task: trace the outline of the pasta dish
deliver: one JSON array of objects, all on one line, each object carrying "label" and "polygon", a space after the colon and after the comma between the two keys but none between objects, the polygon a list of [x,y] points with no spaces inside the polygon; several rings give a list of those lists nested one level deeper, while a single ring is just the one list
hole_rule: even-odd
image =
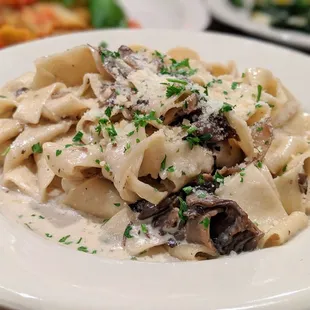
[{"label": "pasta dish", "polygon": [[[143,46],[120,46],[116,52],[101,46],[84,45],[36,61],[36,73],[27,73],[0,88],[0,146],[2,171],[0,197],[0,211],[5,214],[14,213],[14,220],[49,239],[78,250],[107,257],[170,261],[211,259],[226,255],[282,245],[308,226],[310,155],[308,140],[310,117],[301,110],[299,103],[279,79],[266,69],[252,67],[239,74],[233,61],[226,64],[204,62],[194,50],[179,47],[169,50],[166,54]],[[73,220],[63,222],[68,214],[73,215]]]}]

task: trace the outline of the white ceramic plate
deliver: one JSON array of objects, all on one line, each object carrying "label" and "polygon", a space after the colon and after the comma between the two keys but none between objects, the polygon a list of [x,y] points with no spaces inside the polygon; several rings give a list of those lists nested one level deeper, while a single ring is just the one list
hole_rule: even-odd
[{"label": "white ceramic plate", "polygon": [[176,29],[199,30],[205,29],[210,24],[210,15],[204,0],[125,0],[121,0],[120,2],[127,12],[129,16],[140,23],[143,28],[157,28]]},{"label": "white ceramic plate", "polygon": [[227,1],[229,0],[208,0],[208,6],[214,16],[222,22],[240,29],[244,31],[258,36],[267,38],[272,40],[281,42],[286,44],[305,48],[310,50],[310,35],[309,35],[295,31],[289,31],[272,28],[267,25],[262,24],[251,20],[249,12],[245,9],[236,8]]},{"label": "white ceramic plate", "polygon": [[[116,309],[141,310],[162,309],[166,310],[253,309],[267,309],[292,310],[309,309],[310,299],[310,271],[309,267],[310,255],[310,228],[283,246],[210,261],[198,262],[163,263],[148,263],[133,261],[114,261],[72,250],[43,239],[32,232],[10,221],[0,213],[0,303],[20,309],[73,309],[112,310]],[[164,51],[175,46],[188,46],[198,51],[205,60],[223,62],[234,58],[242,71],[245,67],[254,66],[265,67],[273,71],[303,103],[304,108],[309,111],[310,104],[308,87],[310,67],[310,58],[305,55],[271,45],[224,35],[167,30],[144,30],[140,31],[112,30],[74,34],[47,39],[17,46],[0,51],[0,85],[24,72],[34,69],[33,62],[37,57],[61,51],[83,43],[96,44],[103,40],[107,41],[112,49],[120,45],[133,43],[142,44]]]}]

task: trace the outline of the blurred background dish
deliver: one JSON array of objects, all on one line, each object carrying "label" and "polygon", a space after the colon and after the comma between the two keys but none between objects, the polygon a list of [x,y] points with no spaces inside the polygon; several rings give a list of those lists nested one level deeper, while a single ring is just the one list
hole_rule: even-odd
[{"label": "blurred background dish", "polygon": [[271,40],[276,41],[310,50],[310,0],[209,0],[208,5],[212,13],[219,21],[241,30],[250,34],[267,38]]},{"label": "blurred background dish", "polygon": [[50,1],[44,0],[0,0],[0,47],[5,47],[14,44],[48,36],[72,32],[92,29],[113,28],[163,28],[197,30],[204,30],[208,25],[210,20],[206,5],[202,0],[193,0],[189,1],[185,0],[124,0],[120,1],[114,0],[54,0]]}]

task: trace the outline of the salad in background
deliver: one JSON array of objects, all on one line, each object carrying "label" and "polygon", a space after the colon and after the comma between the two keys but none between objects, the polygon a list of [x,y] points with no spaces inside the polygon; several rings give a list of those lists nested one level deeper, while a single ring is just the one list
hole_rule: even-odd
[{"label": "salad in background", "polygon": [[251,16],[254,21],[260,22],[271,26],[272,27],[279,28],[287,30],[293,30],[302,32],[310,34],[310,0],[256,0],[252,1],[244,0],[227,0],[232,4],[237,7],[242,8],[244,7],[250,9],[251,13]]},{"label": "salad in background", "polygon": [[123,27],[136,28],[140,27],[139,23],[128,18],[125,12],[116,0],[59,0],[51,1],[29,0],[0,0],[0,48],[14,44],[48,36],[89,29],[94,28],[108,28]]}]

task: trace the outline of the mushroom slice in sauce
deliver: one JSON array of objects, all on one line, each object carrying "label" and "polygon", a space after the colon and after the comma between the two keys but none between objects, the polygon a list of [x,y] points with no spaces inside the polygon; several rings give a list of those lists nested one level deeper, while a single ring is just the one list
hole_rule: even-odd
[{"label": "mushroom slice in sauce", "polygon": [[167,211],[173,207],[173,206],[178,204],[178,199],[176,195],[170,195],[170,196],[161,201],[159,204],[155,205],[145,200],[140,200],[133,204],[129,205],[132,210],[132,211],[140,213],[138,217],[139,220],[143,220],[149,218]]},{"label": "mushroom slice in sauce", "polygon": [[197,132],[196,130],[195,135],[200,136],[204,136],[209,135],[209,139],[207,139],[206,144],[211,143],[215,143],[220,142],[226,140],[230,138],[237,138],[236,132],[229,124],[226,118],[223,114],[216,114],[218,115],[211,114],[207,120],[204,120],[203,113],[198,119],[198,120],[192,124],[197,127]]},{"label": "mushroom slice in sauce", "polygon": [[299,173],[298,176],[298,181],[299,189],[302,194],[307,194],[308,186],[308,178],[307,174],[303,173]]},{"label": "mushroom slice in sauce", "polygon": [[179,108],[173,108],[168,111],[165,115],[164,124],[167,125],[173,123],[181,123],[185,116],[190,114],[198,110],[198,98],[197,94],[194,93],[190,95],[183,101],[183,107]]},{"label": "mushroom slice in sauce", "polygon": [[[178,243],[197,244],[201,244],[208,248],[208,256],[228,255],[233,251],[237,253],[254,250],[263,234],[249,218],[247,214],[241,209],[235,201],[220,198],[214,195],[215,186],[208,186],[214,183],[207,179],[204,185],[195,186],[193,182],[192,193],[185,198],[185,194],[181,192],[170,196],[157,205],[152,204],[142,199],[129,207],[134,211],[139,213],[138,220],[145,220],[152,217],[152,227],[159,229],[159,235],[171,234],[168,245],[175,247]],[[183,210],[182,215],[180,215],[180,198],[183,197],[186,201],[187,210]]]},{"label": "mushroom slice in sauce", "polygon": [[135,52],[130,48],[128,46],[122,45],[118,50],[120,56],[128,65],[136,70],[144,69],[146,67],[152,67],[157,73],[163,66],[163,62],[160,58],[156,57],[152,57],[151,61],[148,56],[147,57],[146,52],[141,51],[139,52]]},{"label": "mushroom slice in sauce", "polygon": [[[186,202],[188,206],[188,210],[183,214],[189,217],[186,226],[186,236],[188,243],[193,241],[210,246],[210,241],[221,256],[222,255],[226,255],[233,251],[237,253],[244,251],[250,251],[256,248],[259,241],[263,236],[263,234],[257,227],[248,217],[248,216],[238,205],[235,201],[225,199],[221,199],[213,195],[208,195],[206,191],[206,197],[200,198],[196,191],[186,198]],[[202,232],[203,227],[207,232],[203,233]],[[202,227],[197,228],[197,225],[201,225]],[[208,221],[204,221],[207,217]]]}]

